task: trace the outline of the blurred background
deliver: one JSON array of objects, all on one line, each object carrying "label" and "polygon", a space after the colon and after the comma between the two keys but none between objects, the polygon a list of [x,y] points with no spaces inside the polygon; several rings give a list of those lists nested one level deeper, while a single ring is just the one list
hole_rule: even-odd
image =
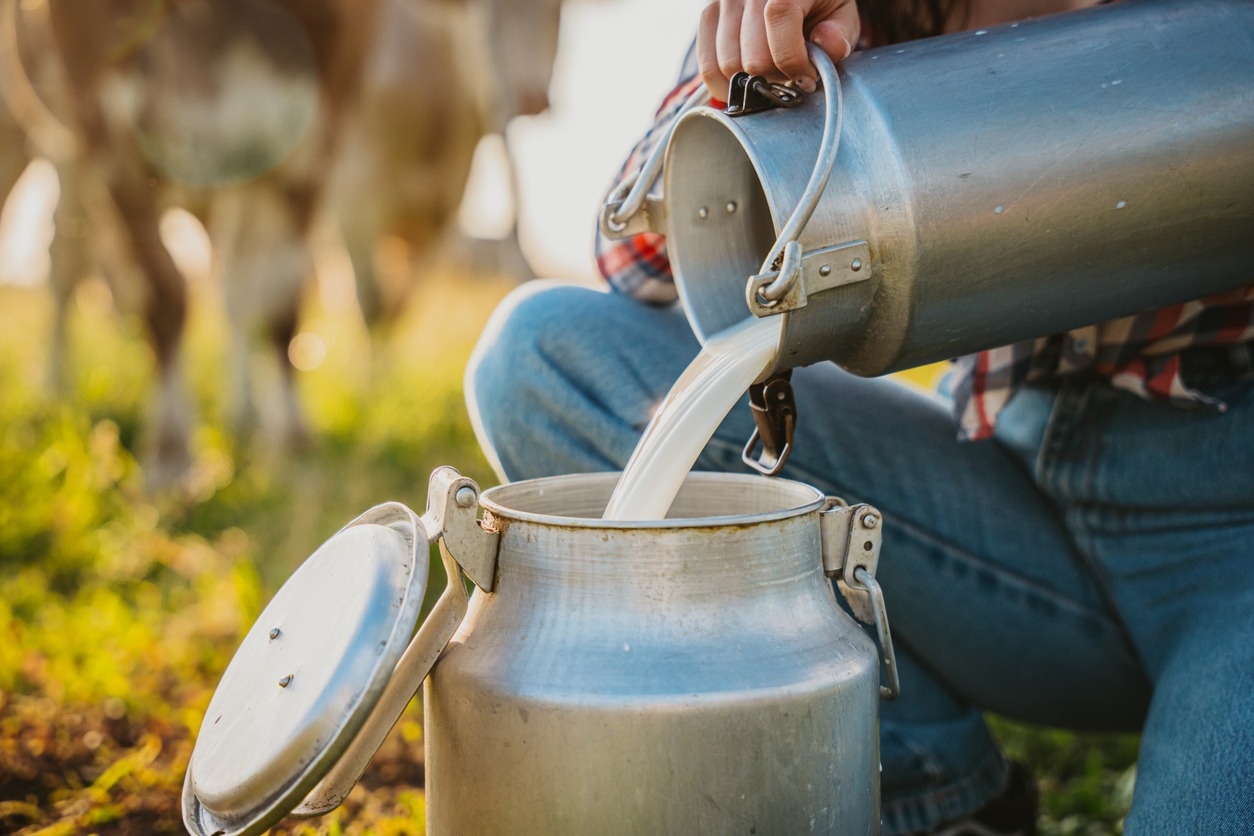
[{"label": "blurred background", "polygon": [[[487,487],[495,482],[469,428],[460,385],[467,357],[492,308],[509,289],[537,275],[595,284],[591,232],[603,192],[674,78],[693,31],[702,0],[135,0],[2,0],[0,9],[0,340],[0,831],[33,834],[182,832],[178,798],[192,741],[217,678],[266,600],[296,566],[344,523],[374,504],[393,499],[421,509],[430,470],[449,463]],[[1034,764],[1045,792],[1044,833],[1118,832],[1134,780],[1136,740],[1033,730],[995,721],[1011,754]],[[424,805],[420,708],[413,704],[342,809],[318,820],[277,828],[292,833],[421,833]],[[428,601],[444,586],[436,559]]]}]

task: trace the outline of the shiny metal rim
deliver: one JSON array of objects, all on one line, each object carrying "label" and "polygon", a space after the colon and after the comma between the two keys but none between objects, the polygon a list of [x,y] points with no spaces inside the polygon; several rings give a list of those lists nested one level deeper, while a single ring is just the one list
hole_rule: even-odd
[{"label": "shiny metal rim", "polygon": [[[739,526],[774,522],[818,511],[823,507],[826,497],[821,491],[807,484],[791,480],[774,478],[770,480],[775,486],[787,486],[798,494],[798,504],[774,511],[760,513],[637,521],[603,520],[599,518],[573,517],[524,511],[510,507],[508,498],[511,492],[545,483],[559,488],[578,482],[590,486],[613,485],[621,475],[615,471],[606,473],[574,474],[522,481],[499,486],[484,491],[480,498],[482,507],[496,516],[508,520],[551,525],[596,529],[633,530],[651,530],[682,528],[714,528],[731,525]],[[747,490],[761,484],[765,477],[749,474],[694,472],[687,477],[685,484],[693,483],[742,482]]]}]

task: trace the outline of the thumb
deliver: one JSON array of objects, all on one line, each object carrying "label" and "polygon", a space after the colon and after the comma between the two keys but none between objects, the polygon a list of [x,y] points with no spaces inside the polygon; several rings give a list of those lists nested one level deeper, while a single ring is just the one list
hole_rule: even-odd
[{"label": "thumb", "polygon": [[768,0],[764,9],[765,28],[772,59],[778,70],[804,90],[813,92],[816,72],[809,59],[805,44],[805,32],[809,23],[817,18],[817,22],[809,26],[810,39],[835,61],[845,58],[850,52],[860,32],[860,20],[854,0],[840,0],[829,9],[823,9],[824,3],[813,0]]},{"label": "thumb", "polygon": [[818,21],[810,30],[810,40],[818,46],[836,63],[852,54],[854,44],[858,42],[861,32],[861,21],[855,1],[850,0],[840,3],[830,15]]}]

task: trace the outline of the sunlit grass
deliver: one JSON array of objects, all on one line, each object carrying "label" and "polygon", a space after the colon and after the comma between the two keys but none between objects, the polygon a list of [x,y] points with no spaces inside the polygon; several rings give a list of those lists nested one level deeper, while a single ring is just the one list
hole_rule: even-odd
[{"label": "sunlit grass", "polygon": [[[187,496],[154,500],[144,496],[138,460],[152,360],[134,319],[115,313],[103,284],[82,287],[72,322],[70,394],[56,399],[44,387],[49,302],[40,289],[0,288],[0,608],[0,832],[181,832],[178,798],[192,739],[216,681],[243,633],[279,582],[328,535],[371,505],[393,498],[423,508],[427,474],[439,464],[452,464],[487,485],[492,477],[473,440],[460,395],[462,369],[485,318],[507,286],[434,281],[422,289],[425,303],[396,325],[394,337],[372,343],[352,312],[329,312],[313,302],[302,327],[326,348],[319,365],[301,377],[301,390],[317,440],[313,451],[279,456],[261,438],[256,446],[238,446],[223,424],[224,325],[210,288],[198,289],[186,360],[200,420],[194,441],[198,461]],[[294,832],[410,833],[422,831],[421,731],[416,716],[405,718],[367,781],[342,810]]]},{"label": "sunlit grass", "polygon": [[[493,478],[473,438],[462,403],[461,376],[474,340],[505,285],[436,280],[421,287],[418,305],[384,337],[369,338],[353,313],[311,302],[301,328],[313,348],[299,382],[316,441],[311,451],[278,456],[262,437],[253,445],[237,443],[225,426],[225,330],[213,288],[197,287],[186,360],[198,413],[195,473],[185,497],[155,501],[144,494],[138,463],[152,360],[135,320],[115,313],[104,286],[92,283],[79,291],[72,327],[72,379],[66,398],[53,397],[44,386],[49,303],[41,289],[0,288],[0,749],[0,832],[131,834],[181,831],[179,796],[192,740],[215,683],[244,631],[295,565],[352,517],[380,501],[399,500],[421,510],[429,471],[451,463],[486,486]],[[1131,787],[1135,740],[1032,731],[1000,722],[996,728],[1013,755],[1033,763],[1045,791],[1044,834],[1115,833]],[[319,820],[284,825],[290,833],[421,833],[423,825],[421,724],[412,706],[345,807]],[[915,381],[928,384],[932,369]]]}]

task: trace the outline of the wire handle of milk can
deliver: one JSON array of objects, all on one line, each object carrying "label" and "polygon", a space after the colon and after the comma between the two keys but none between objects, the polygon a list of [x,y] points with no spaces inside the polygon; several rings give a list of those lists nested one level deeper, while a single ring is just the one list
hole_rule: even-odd
[{"label": "wire handle of milk can", "polygon": [[[827,54],[815,44],[808,44],[809,56],[817,70],[825,99],[824,123],[816,162],[806,186],[793,211],[781,230],[777,239],[764,260],[758,274],[750,277],[746,287],[746,301],[751,311],[758,317],[771,315],[802,306],[805,300],[797,298],[801,287],[803,253],[799,238],[817,207],[832,172],[839,149],[843,115],[843,92],[835,66]],[[854,271],[861,269],[862,263],[859,259]]]},{"label": "wire handle of milk can", "polygon": [[609,240],[619,240],[646,232],[664,234],[666,224],[664,203],[659,196],[650,196],[649,192],[660,175],[666,150],[677,124],[686,113],[709,102],[710,96],[705,86],[701,85],[687,97],[637,173],[624,181],[616,188],[602,208],[599,218],[599,230]]},{"label": "wire handle of milk can", "polygon": [[446,588],[401,656],[380,698],[342,756],[290,815],[300,819],[324,814],[338,807],[351,791],[452,638],[468,610],[469,597],[462,574],[489,593],[494,589],[499,533],[484,530],[477,519],[479,489],[476,483],[450,467],[439,467],[431,474],[425,511],[420,518],[397,502],[378,507],[349,525],[372,521],[368,518],[400,507],[411,519],[415,533],[429,544],[438,542],[447,578]]}]

